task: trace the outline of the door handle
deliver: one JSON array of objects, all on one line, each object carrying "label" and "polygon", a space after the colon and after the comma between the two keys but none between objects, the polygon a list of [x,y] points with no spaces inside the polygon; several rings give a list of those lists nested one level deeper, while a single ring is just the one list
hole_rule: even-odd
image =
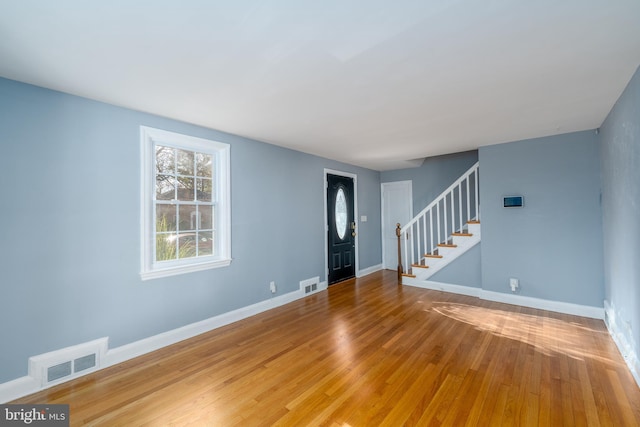
[{"label": "door handle", "polygon": [[354,220],[353,223],[352,221],[350,225],[352,232],[351,234],[353,238],[354,237],[356,236],[355,228],[356,230],[356,224]]}]

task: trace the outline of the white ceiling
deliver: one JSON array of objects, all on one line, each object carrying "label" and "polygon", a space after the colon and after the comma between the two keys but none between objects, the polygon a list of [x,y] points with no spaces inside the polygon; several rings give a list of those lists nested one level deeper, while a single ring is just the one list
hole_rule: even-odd
[{"label": "white ceiling", "polygon": [[395,169],[420,164],[412,159],[473,149],[485,145],[599,127],[640,63],[640,0],[451,0],[412,1],[400,0],[170,0],[0,0],[0,76],[189,122],[377,170]]}]

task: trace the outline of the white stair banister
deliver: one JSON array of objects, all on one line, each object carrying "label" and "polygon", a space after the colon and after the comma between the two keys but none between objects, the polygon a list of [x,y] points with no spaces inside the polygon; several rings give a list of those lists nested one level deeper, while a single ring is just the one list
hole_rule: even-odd
[{"label": "white stair banister", "polygon": [[401,266],[404,273],[410,273],[413,264],[426,266],[425,254],[435,255],[439,243],[448,243],[453,233],[463,233],[468,221],[479,220],[479,163],[477,162],[418,214],[400,229],[400,238],[404,241],[402,245],[402,259]]}]

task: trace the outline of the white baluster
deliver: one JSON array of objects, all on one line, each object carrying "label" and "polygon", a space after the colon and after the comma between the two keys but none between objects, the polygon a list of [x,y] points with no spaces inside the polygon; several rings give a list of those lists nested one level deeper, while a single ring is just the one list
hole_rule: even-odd
[{"label": "white baluster", "polygon": [[459,206],[458,205],[459,215],[459,231],[462,232],[463,224],[463,214],[462,193],[462,183],[460,183],[458,187],[458,192],[459,196],[458,200]]},{"label": "white baluster", "polygon": [[437,243],[440,243],[440,202],[438,202],[436,206],[437,206]]},{"label": "white baluster", "polygon": [[433,221],[433,209],[432,209],[428,212],[430,212],[430,234],[431,242],[430,249],[429,253],[433,254],[434,248],[435,247],[434,240]]},{"label": "white baluster", "polygon": [[408,267],[409,269],[414,260],[414,234],[414,229],[413,225],[410,229],[410,235],[409,233],[410,243],[411,257],[409,258]]},{"label": "white baluster", "polygon": [[469,192],[469,178],[468,176],[465,180],[465,181],[467,184],[467,220],[468,222],[471,218],[471,198]]},{"label": "white baluster", "polygon": [[423,239],[424,251],[421,253],[419,258],[422,259],[423,255],[427,253],[428,251],[427,229],[426,218],[426,213],[422,216],[423,222]]},{"label": "white baluster", "polygon": [[[444,230],[444,238],[447,239],[448,233],[448,221],[447,200],[447,196],[446,194],[443,200],[443,204]],[[443,240],[439,240],[439,243],[443,243]]]},{"label": "white baluster", "polygon": [[413,260],[415,261],[413,262],[419,262],[420,256],[421,236],[420,221],[418,221],[420,220],[416,221],[416,241],[417,259],[418,261]]},{"label": "white baluster", "polygon": [[479,220],[479,197],[478,192],[479,194],[478,183],[478,168],[476,168],[474,172],[475,176],[475,211],[476,219]]},{"label": "white baluster", "polygon": [[[455,232],[455,205],[454,207],[455,201],[454,203],[455,197],[454,198],[455,192],[455,188],[452,188],[451,193],[451,233]],[[448,237],[451,234],[447,234]]]},{"label": "white baluster", "polygon": [[407,248],[408,232],[404,233],[403,232],[404,248],[404,256],[402,260],[404,265],[403,271],[404,273],[408,273],[408,252]]}]

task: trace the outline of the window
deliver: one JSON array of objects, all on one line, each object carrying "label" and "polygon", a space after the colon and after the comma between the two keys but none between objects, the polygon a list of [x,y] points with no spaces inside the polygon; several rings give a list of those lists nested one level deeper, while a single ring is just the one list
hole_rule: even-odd
[{"label": "window", "polygon": [[142,163],[142,280],[230,265],[230,164],[230,148],[227,144],[147,127],[141,127]]},{"label": "window", "polygon": [[335,207],[335,224],[338,236],[342,241],[345,236],[347,228],[347,206],[345,194],[344,190],[341,186],[338,191],[336,196]]}]

